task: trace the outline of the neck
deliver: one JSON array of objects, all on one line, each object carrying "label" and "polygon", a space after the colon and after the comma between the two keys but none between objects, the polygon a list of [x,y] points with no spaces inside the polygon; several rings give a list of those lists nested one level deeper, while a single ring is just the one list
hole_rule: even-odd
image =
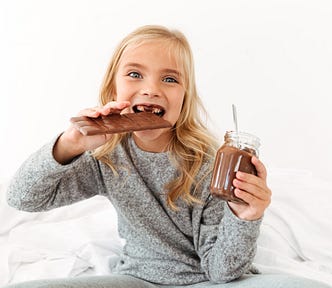
[{"label": "neck", "polygon": [[170,137],[169,133],[160,135],[158,138],[154,139],[148,139],[140,137],[138,137],[134,132],[133,137],[133,138],[136,144],[141,150],[154,153],[167,152],[168,150],[169,145],[171,137]]}]

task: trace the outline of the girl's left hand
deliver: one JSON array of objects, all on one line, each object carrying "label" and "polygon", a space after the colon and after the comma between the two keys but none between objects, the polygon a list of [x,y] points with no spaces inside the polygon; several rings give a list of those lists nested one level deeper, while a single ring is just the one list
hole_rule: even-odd
[{"label": "girl's left hand", "polygon": [[246,220],[256,220],[262,217],[266,208],[268,207],[271,201],[271,190],[267,186],[266,180],[267,176],[266,168],[263,164],[257,157],[253,156],[251,160],[257,171],[257,176],[251,174],[245,173],[239,171],[236,173],[236,177],[233,182],[235,188],[234,192],[235,196],[243,200],[249,204],[247,205],[237,204],[233,202],[228,202],[228,204],[235,215],[241,219]]}]

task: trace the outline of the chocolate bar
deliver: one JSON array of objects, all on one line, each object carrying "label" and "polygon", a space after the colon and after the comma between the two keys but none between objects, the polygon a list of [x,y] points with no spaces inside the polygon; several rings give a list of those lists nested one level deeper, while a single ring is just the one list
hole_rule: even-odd
[{"label": "chocolate bar", "polygon": [[76,126],[83,135],[89,135],[108,134],[146,130],[163,128],[167,128],[172,126],[169,122],[162,118],[152,113],[146,112],[142,112],[138,113],[116,114],[112,114],[105,116],[99,116],[98,118],[86,117],[88,116],[73,117],[69,120]]}]

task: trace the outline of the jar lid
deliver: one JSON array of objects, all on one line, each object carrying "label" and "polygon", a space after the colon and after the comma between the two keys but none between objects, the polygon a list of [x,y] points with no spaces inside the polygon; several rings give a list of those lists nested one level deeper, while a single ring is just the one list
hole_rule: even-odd
[{"label": "jar lid", "polygon": [[226,139],[231,139],[237,142],[254,147],[257,149],[260,147],[260,139],[256,136],[252,134],[246,132],[238,131],[240,132],[232,131],[226,131],[224,138],[226,142],[228,140]]}]

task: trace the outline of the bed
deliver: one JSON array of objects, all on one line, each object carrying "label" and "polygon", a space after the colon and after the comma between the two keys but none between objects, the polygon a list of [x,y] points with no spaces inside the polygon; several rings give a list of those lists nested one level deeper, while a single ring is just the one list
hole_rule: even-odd
[{"label": "bed", "polygon": [[[66,277],[83,277],[87,275],[101,275],[109,273],[107,262],[118,255],[123,243],[117,233],[116,213],[108,200],[99,196],[68,206],[41,213],[29,213],[16,210],[8,206],[5,200],[9,179],[0,179],[0,286],[7,284],[36,279]],[[258,243],[258,250],[254,262],[261,272],[276,273],[280,272],[294,274],[324,282],[332,285],[332,213],[331,205],[332,199],[332,182],[314,177],[310,171],[306,171],[291,169],[269,169],[268,183],[273,192],[272,202],[265,214]]]}]

